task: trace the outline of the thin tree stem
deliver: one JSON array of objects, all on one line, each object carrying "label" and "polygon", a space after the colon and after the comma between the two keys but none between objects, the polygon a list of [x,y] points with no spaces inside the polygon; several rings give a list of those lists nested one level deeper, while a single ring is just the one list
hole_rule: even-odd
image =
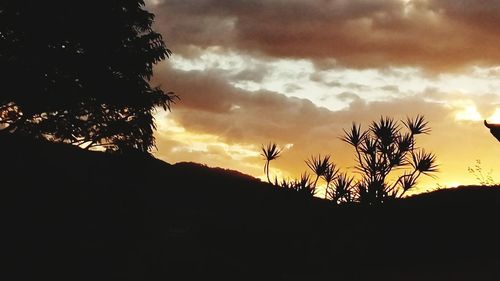
[{"label": "thin tree stem", "polygon": [[314,189],[316,189],[316,186],[319,179],[319,175],[318,174],[314,182]]},{"label": "thin tree stem", "polygon": [[268,182],[271,183],[270,179],[269,170],[270,161],[268,160],[266,163],[265,169],[266,171]]}]

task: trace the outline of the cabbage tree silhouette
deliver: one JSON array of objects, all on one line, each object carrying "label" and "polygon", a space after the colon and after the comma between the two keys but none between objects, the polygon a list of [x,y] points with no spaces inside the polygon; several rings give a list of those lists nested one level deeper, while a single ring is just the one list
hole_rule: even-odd
[{"label": "cabbage tree silhouette", "polygon": [[304,197],[309,198],[313,198],[317,191],[315,184],[311,181],[310,175],[305,172],[301,175],[300,179],[295,181],[291,186],[292,190],[294,190],[304,195]]},{"label": "cabbage tree silhouette", "polygon": [[143,9],[145,3],[141,0],[103,1],[98,4],[90,1],[1,1],[0,8],[0,81],[0,132],[22,134],[54,141],[74,144],[87,148],[98,146],[117,151],[129,149],[147,151],[154,146],[153,132],[155,125],[152,113],[156,106],[168,110],[177,97],[172,93],[150,85],[149,80],[153,73],[153,65],[170,56],[171,52],[166,47],[161,35],[152,30],[154,15]]},{"label": "cabbage tree silhouette", "polygon": [[499,141],[500,141],[500,124],[489,124],[485,119],[484,121],[484,125],[488,128],[490,129],[490,133]]},{"label": "cabbage tree silhouette", "polygon": [[332,199],[335,198],[331,196],[332,194],[330,190],[330,185],[336,178],[339,171],[334,163],[329,163],[327,168],[323,174],[322,177],[326,183],[327,184],[325,188],[325,199],[329,198],[328,197],[329,195]]},{"label": "cabbage tree silhouette", "polygon": [[355,197],[354,190],[354,177],[350,177],[345,173],[341,173],[334,179],[333,184],[333,189],[329,191],[329,196],[335,204],[342,203],[352,203]]},{"label": "cabbage tree silhouette", "polygon": [[271,182],[269,174],[270,166],[270,161],[277,159],[282,151],[275,143],[270,143],[266,146],[262,145],[261,149],[262,151],[261,155],[265,158],[264,172],[267,176],[268,182],[271,183]]},{"label": "cabbage tree silhouette", "polygon": [[327,155],[322,158],[319,154],[318,157],[313,156],[309,159],[305,161],[308,167],[315,173],[316,177],[313,183],[314,188],[316,189],[317,183],[320,177],[324,176],[327,171],[331,165],[330,160],[330,155]]},{"label": "cabbage tree silhouette", "polygon": [[[349,131],[344,130],[345,135],[341,139],[355,148],[357,164],[356,168],[362,177],[356,184],[358,200],[362,203],[371,204],[382,203],[392,198],[402,197],[407,191],[415,186],[419,177],[423,174],[432,176],[437,170],[435,155],[415,147],[415,135],[428,134],[430,130],[423,116],[418,115],[415,119],[408,118],[402,122],[404,126],[409,132],[403,132],[403,128],[396,123],[392,118],[382,116],[378,122],[372,122],[368,130],[362,132],[360,126],[354,123]],[[397,168],[410,169],[403,172],[394,183],[390,184],[386,182],[388,175]]]}]

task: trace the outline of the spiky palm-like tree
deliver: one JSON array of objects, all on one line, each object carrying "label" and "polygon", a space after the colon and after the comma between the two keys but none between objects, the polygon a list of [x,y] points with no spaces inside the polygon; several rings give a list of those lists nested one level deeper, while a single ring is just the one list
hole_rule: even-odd
[{"label": "spiky palm-like tree", "polygon": [[330,195],[332,200],[335,204],[340,203],[351,203],[353,199],[352,192],[353,187],[354,189],[354,178],[347,175],[347,173],[340,174],[334,179],[333,184],[334,189],[332,190]]},{"label": "spiky palm-like tree", "polygon": [[309,159],[305,161],[308,167],[315,173],[316,177],[315,181],[313,183],[314,187],[316,188],[317,183],[320,177],[324,176],[331,164],[330,163],[330,155],[327,155],[322,158],[319,154],[318,157],[313,156]]},{"label": "spiky palm-like tree", "polygon": [[418,115],[413,119],[407,117],[406,121],[402,121],[405,127],[410,131],[412,135],[425,134],[431,133],[429,132],[432,130],[428,127],[428,123],[422,115]]},{"label": "spiky palm-like tree", "polygon": [[270,165],[270,161],[277,159],[280,155],[282,151],[275,143],[270,142],[267,146],[263,145],[261,146],[262,151],[261,155],[265,158],[264,173],[266,173],[267,178],[269,183],[272,183],[270,179],[269,170]]},{"label": "spiky palm-like tree", "polygon": [[302,172],[300,179],[288,180],[290,179],[282,179],[281,182],[276,179],[274,184],[279,187],[281,188],[290,190],[295,191],[301,194],[305,197],[308,198],[312,198],[316,194],[316,190],[311,180],[311,176],[305,172],[303,174]]},{"label": "spiky palm-like tree", "polygon": [[316,187],[313,183],[310,178],[310,175],[305,172],[301,175],[301,176],[300,180],[296,180],[292,185],[292,189],[298,192],[303,194],[306,198],[313,198],[316,193]]},{"label": "spiky palm-like tree", "polygon": [[[415,136],[422,134],[428,134],[430,130],[423,116],[419,115],[415,119],[407,118],[401,127],[394,119],[387,117],[382,117],[377,121],[372,122],[368,130],[362,131],[361,126],[353,124],[349,131],[344,130],[345,135],[340,139],[354,147],[356,154],[356,168],[361,175],[361,180],[356,183],[357,188],[358,200],[368,204],[382,203],[391,198],[402,197],[410,189],[415,186],[420,175],[431,175],[437,171],[436,159],[434,155],[416,147],[415,142]],[[407,170],[392,184],[387,183],[386,178],[393,170],[402,168]],[[409,132],[404,132],[405,127]]]},{"label": "spiky palm-like tree", "polygon": [[327,199],[329,194],[330,195],[331,195],[330,190],[330,185],[336,178],[339,171],[335,164],[330,162],[327,169],[322,176],[323,179],[326,183],[327,184],[325,190],[325,199]]}]

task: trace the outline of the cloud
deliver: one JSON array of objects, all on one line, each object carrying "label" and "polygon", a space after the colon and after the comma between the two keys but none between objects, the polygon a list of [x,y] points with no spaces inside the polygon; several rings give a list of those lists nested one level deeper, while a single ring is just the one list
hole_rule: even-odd
[{"label": "cloud", "polygon": [[470,65],[496,65],[500,63],[498,27],[500,27],[500,1],[454,0],[414,0],[410,1],[392,0],[316,0],[306,1],[292,0],[288,1],[274,0],[263,1],[255,0],[242,1],[224,0],[166,0],[152,7],[157,16],[157,27],[165,37],[174,52],[189,55],[192,46],[204,48],[218,46],[258,55],[279,58],[303,58],[315,61],[318,66],[337,65],[359,68],[382,68],[390,66],[406,66],[421,67],[432,72],[443,71],[455,71]]},{"label": "cloud", "polygon": [[394,85],[385,85],[387,86],[383,86],[379,88],[381,89],[388,92],[399,93],[399,91],[400,91],[398,86]]},{"label": "cloud", "polygon": [[[490,135],[480,122],[463,121],[455,122],[455,110],[438,101],[439,92],[434,92],[434,101],[427,101],[428,95],[415,96],[367,103],[352,93],[342,93],[340,98],[353,100],[345,110],[333,111],[315,105],[311,101],[268,91],[249,92],[235,87],[219,76],[216,71],[187,71],[175,70],[163,64],[157,76],[171,89],[181,93],[181,100],[167,117],[178,126],[184,128],[191,136],[179,135],[177,142],[169,140],[168,126],[161,126],[158,139],[160,150],[157,154],[168,161],[195,161],[228,168],[233,168],[256,175],[262,174],[261,159],[258,155],[260,145],[273,141],[281,145],[292,144],[283,156],[272,164],[284,176],[297,176],[307,168],[303,161],[313,154],[332,154],[334,160],[343,168],[352,171],[355,164],[351,147],[339,140],[344,128],[349,128],[353,122],[361,123],[364,129],[374,120],[386,115],[401,119],[418,114],[424,114],[434,131],[429,135],[420,137],[418,141],[424,148],[436,152],[441,163],[441,172],[449,176],[455,175],[454,181],[464,180],[465,163],[481,158],[484,163],[494,162],[494,153],[481,154],[481,147],[499,150]],[[182,139],[188,139],[194,136],[202,136],[200,142],[211,144],[200,149],[193,149],[193,143],[182,143]],[[245,152],[246,158],[237,158],[234,153],[229,152],[231,147]],[[161,125],[166,119],[157,118]]]},{"label": "cloud", "polygon": [[232,80],[241,81],[249,81],[258,83],[263,81],[264,78],[269,74],[269,70],[266,66],[262,65],[252,65],[230,77]]},{"label": "cloud", "polygon": [[361,99],[357,94],[350,92],[343,92],[337,95],[336,94],[336,98],[342,101],[361,101]]},{"label": "cloud", "polygon": [[479,93],[472,96],[458,92],[450,93],[444,92],[437,88],[427,88],[420,94],[421,98],[435,102],[439,102],[456,111],[462,111],[467,110],[467,107],[472,110],[477,112],[478,116],[478,119],[485,119],[493,115],[500,106],[500,94],[490,93]]},{"label": "cloud", "polygon": [[[307,168],[303,162],[311,155],[328,154],[343,168],[352,171],[355,164],[351,147],[339,140],[345,128],[356,122],[367,128],[372,121],[386,115],[401,119],[418,114],[424,114],[433,129],[430,135],[418,137],[419,145],[436,153],[441,164],[441,173],[447,181],[468,182],[467,164],[481,158],[486,167],[496,164],[500,148],[479,120],[500,111],[500,95],[496,93],[499,67],[481,68],[500,64],[498,28],[500,24],[500,1],[418,0],[317,0],[305,1],[293,0],[243,1],[221,0],[156,0],[149,5],[157,16],[156,27],[164,36],[168,45],[174,52],[174,59],[156,67],[153,85],[160,84],[180,95],[181,99],[170,114],[156,116],[159,129],[156,134],[159,150],[155,155],[170,162],[192,161],[239,170],[257,176],[262,174],[262,160],[259,155],[260,145],[273,141],[290,148],[273,164],[273,170],[283,176],[296,177]],[[454,73],[434,75],[443,72]]]}]

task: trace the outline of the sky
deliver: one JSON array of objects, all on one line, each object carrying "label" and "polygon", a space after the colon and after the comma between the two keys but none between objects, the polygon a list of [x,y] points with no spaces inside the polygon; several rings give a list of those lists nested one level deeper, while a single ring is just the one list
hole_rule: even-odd
[{"label": "sky", "polygon": [[281,157],[271,163],[271,177],[295,178],[308,169],[304,161],[312,155],[328,154],[343,171],[354,172],[354,154],[351,147],[339,139],[354,121],[366,129],[371,122],[385,116],[400,120],[420,114],[425,116],[432,130],[430,134],[417,136],[417,145],[436,154],[440,169],[435,178],[421,178],[417,192],[465,184],[477,184],[478,180],[467,170],[480,160],[483,174],[490,174],[496,182],[500,182],[500,145],[483,125],[483,119],[500,122],[500,0],[188,0],[148,0],[146,7],[156,15],[154,29],[161,33],[173,56],[156,66],[152,84],[174,92],[180,97],[170,112],[158,111],[155,116],[158,128],[156,133],[157,149],[155,156],[170,163],[193,161],[211,166],[233,169],[264,179],[263,158],[260,154],[261,145],[274,141],[284,149]]}]

